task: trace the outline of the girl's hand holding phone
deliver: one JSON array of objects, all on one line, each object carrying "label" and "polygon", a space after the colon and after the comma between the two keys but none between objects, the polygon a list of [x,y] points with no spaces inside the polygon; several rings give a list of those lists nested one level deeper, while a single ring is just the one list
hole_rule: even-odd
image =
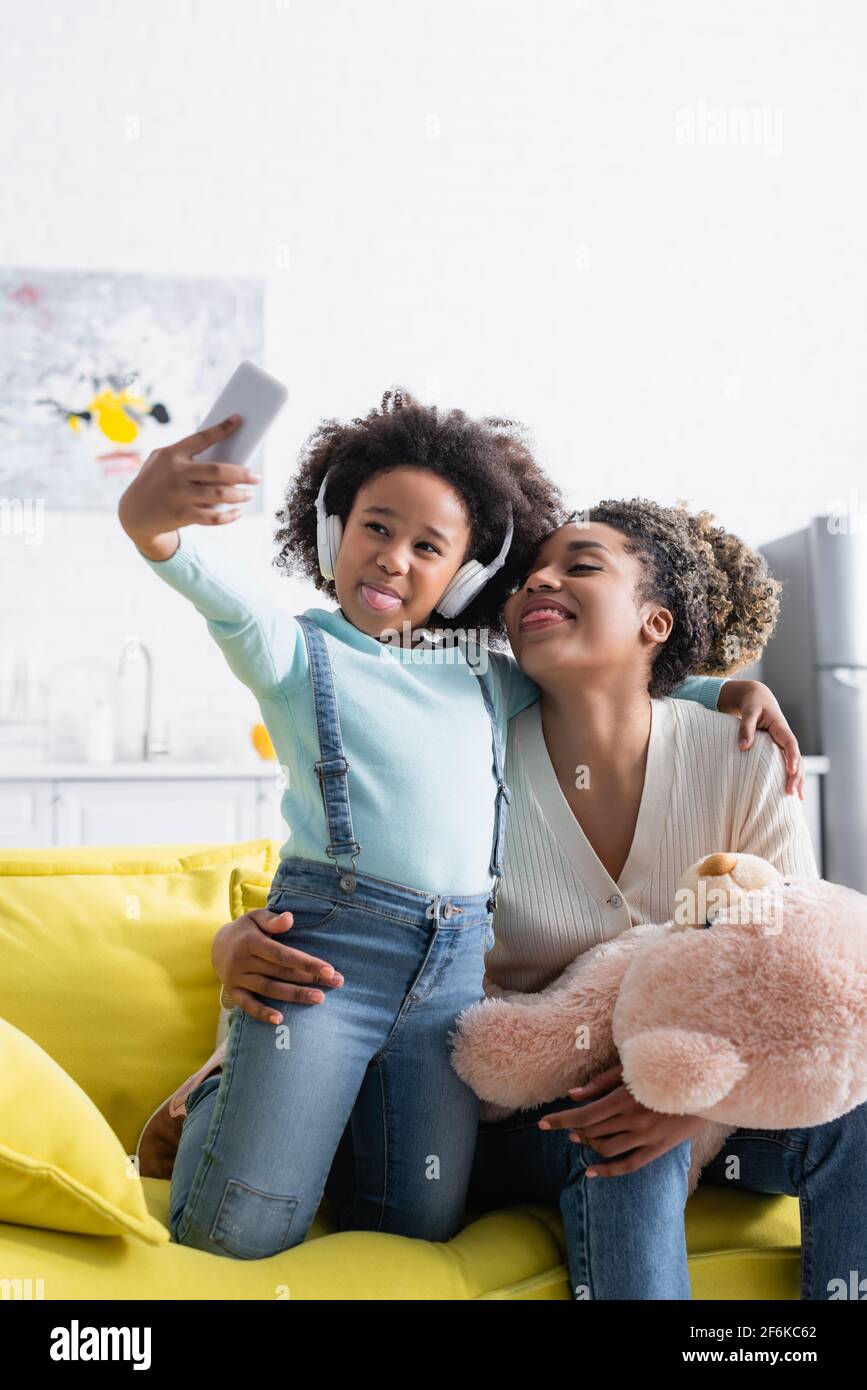
[{"label": "girl's hand holding phone", "polygon": [[153,451],[123,494],[118,505],[118,516],[124,530],[148,558],[161,561],[170,558],[179,545],[178,528],[192,524],[219,525],[230,523],[242,514],[241,507],[219,511],[216,504],[248,501],[254,495],[240,484],[260,482],[262,477],[242,465],[198,460],[195,455],[227,438],[241,423],[242,416],[233,414],[220,423],[194,433],[175,443]]},{"label": "girl's hand holding phone", "polygon": [[270,939],[268,933],[281,934],[291,928],[294,919],[291,912],[276,914],[265,908],[252,911],[221,927],[213,939],[211,953],[212,964],[223,985],[223,994],[228,995],[253,1018],[276,1024],[284,1023],[283,1016],[256,998],[255,993],[295,1003],[324,1003],[324,992],[314,986],[342,987],[344,977],[325,961]]}]

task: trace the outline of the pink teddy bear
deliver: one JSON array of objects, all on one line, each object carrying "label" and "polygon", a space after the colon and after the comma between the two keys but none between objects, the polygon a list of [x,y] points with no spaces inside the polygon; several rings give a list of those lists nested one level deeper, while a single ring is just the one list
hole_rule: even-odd
[{"label": "pink teddy bear", "polygon": [[489,997],[463,1011],[450,1038],[454,1070],[482,1100],[481,1119],[491,1120],[556,1099],[621,1061],[623,1083],[640,1103],[658,1112],[697,1115],[708,1122],[691,1140],[690,1194],[695,1190],[702,1170],[737,1127],[779,1129],[816,1126],[841,1116],[867,1099],[867,896],[822,879],[786,879],[764,859],[746,854],[714,853],[691,866],[680,880],[673,918],[663,924],[641,924],[583,953],[549,987],[529,995],[488,986]]}]

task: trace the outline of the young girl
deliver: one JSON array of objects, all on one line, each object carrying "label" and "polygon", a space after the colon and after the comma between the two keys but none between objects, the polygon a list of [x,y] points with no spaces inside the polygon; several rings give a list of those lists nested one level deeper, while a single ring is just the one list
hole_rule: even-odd
[{"label": "young girl", "polygon": [[[328,420],[310,437],[281,514],[279,565],[309,575],[341,604],[338,610],[312,609],[293,620],[242,574],[219,574],[225,562],[180,536],[178,527],[230,523],[240,512],[215,513],[214,504],[243,500],[237,483],[254,477],[233,465],[196,462],[194,455],[229,433],[237,417],[151,455],[119,504],[119,519],[155,572],[194,603],[237,676],[253,690],[287,780],[282,809],[290,829],[268,900],[270,910],[292,912],[292,927],[273,940],[333,964],[347,984],[329,995],[328,1009],[302,1009],[275,993],[265,997],[269,1016],[285,1018],[277,1030],[240,1006],[232,1012],[223,1069],[192,1093],[174,1168],[169,1226],[177,1242],[236,1258],[263,1258],[303,1241],[315,1215],[338,1141],[352,1112],[359,1184],[358,1226],[445,1241],[459,1230],[476,1136],[478,1103],[450,1066],[446,1037],[458,1012],[479,997],[500,873],[509,792],[502,775],[506,721],[537,698],[537,688],[503,652],[444,645],[449,619],[459,615],[464,631],[502,635],[501,604],[559,514],[559,496],[510,422],[471,419],[386,393],[380,409],[346,426]],[[714,705],[721,681],[694,679],[683,686]]]}]

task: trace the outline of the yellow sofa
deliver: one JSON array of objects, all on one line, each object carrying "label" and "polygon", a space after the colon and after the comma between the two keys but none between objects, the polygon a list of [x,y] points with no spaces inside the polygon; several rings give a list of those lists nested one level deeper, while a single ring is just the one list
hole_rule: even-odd
[{"label": "yellow sofa", "polygon": [[[185,1248],[167,1239],[168,1182],[139,1178],[131,1159],[141,1125],[158,1103],[213,1050],[220,992],[210,962],[209,945],[216,928],[265,895],[277,861],[277,841],[263,840],[236,845],[170,845],[0,851],[0,1019],[6,1020],[2,1037],[35,1065],[34,1079],[6,1080],[0,1136],[0,1281],[2,1296],[59,1299],[570,1299],[569,1281],[558,1209],[530,1204],[480,1215],[469,1212],[458,1236],[442,1244],[372,1233],[335,1232],[326,1198],[305,1244],[268,1259],[242,1262]],[[686,1206],[686,1231],[694,1299],[798,1299],[800,1212],[796,1198],[736,1192],[701,1186]],[[120,1205],[139,1215],[118,1217],[110,1201],[91,1191],[95,1144],[83,1143],[77,1129],[68,1129],[69,1164],[64,1165],[64,1126],[102,1126],[102,1148],[128,1166]],[[53,1145],[52,1155],[26,1153],[27,1145]]]}]

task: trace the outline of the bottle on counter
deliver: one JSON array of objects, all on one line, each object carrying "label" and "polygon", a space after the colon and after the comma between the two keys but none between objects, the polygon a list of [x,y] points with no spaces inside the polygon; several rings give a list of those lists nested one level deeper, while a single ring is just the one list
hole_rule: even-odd
[{"label": "bottle on counter", "polygon": [[86,762],[102,764],[115,762],[115,727],[114,712],[110,701],[105,696],[99,696],[96,700],[90,710],[86,721],[84,747],[84,758]]}]

